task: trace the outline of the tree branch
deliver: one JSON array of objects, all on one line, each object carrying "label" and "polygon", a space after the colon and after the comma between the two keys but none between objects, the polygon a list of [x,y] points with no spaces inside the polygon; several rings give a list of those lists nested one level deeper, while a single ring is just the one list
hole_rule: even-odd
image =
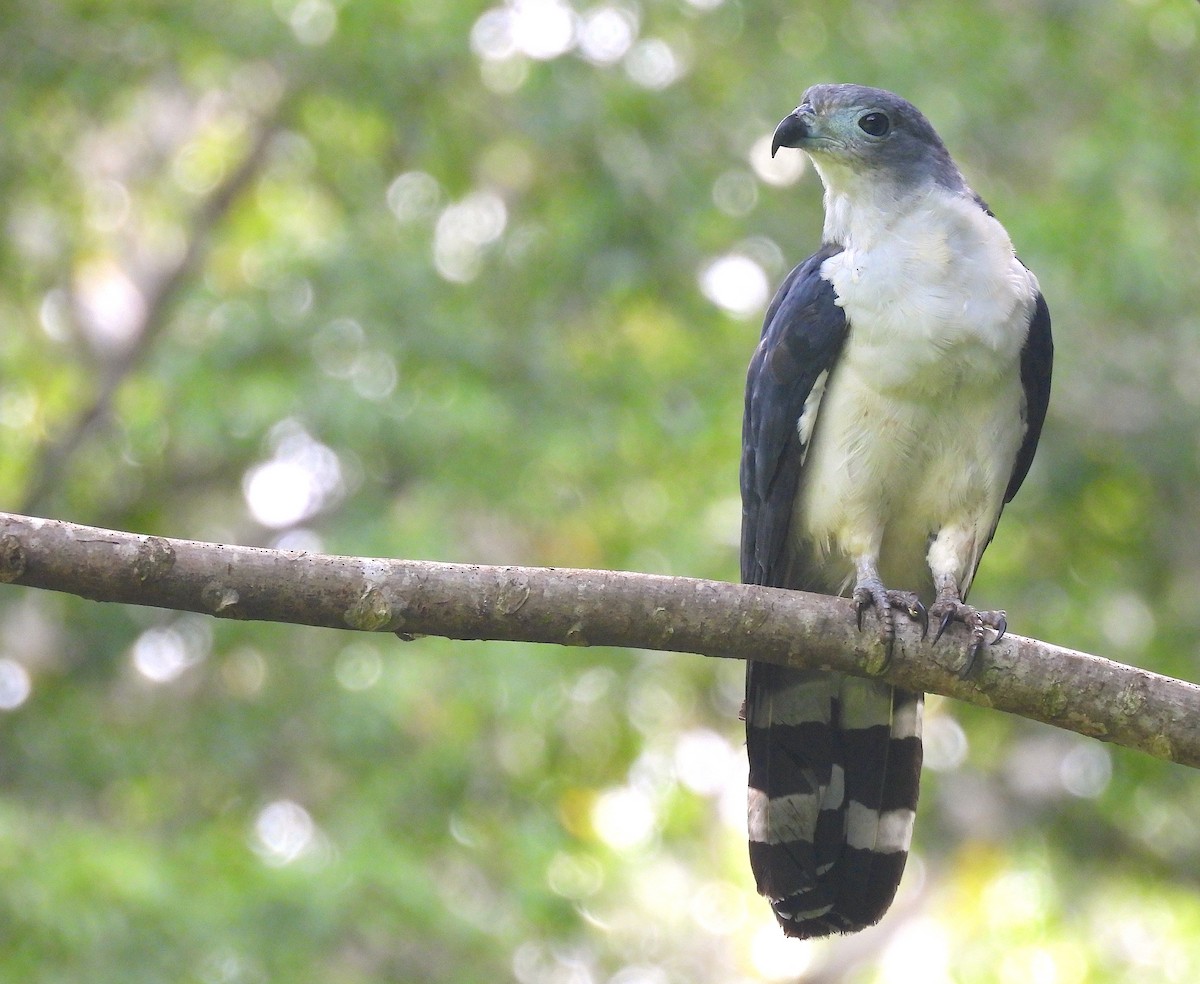
[{"label": "tree branch", "polygon": [[1200,686],[1031,639],[1010,635],[981,653],[968,680],[958,675],[965,656],[965,629],[954,625],[937,646],[922,640],[916,625],[900,625],[891,661],[885,660],[873,631],[858,632],[850,601],[801,592],[687,578],[608,571],[483,566],[321,555],[154,537],[0,513],[0,582],[66,592],[94,600],[186,610],[222,617],[396,633],[404,640],[427,634],[465,640],[481,639],[656,649],[836,670],[859,676],[877,676],[907,688],[936,692],[1140,750],[1185,765],[1200,767]]}]

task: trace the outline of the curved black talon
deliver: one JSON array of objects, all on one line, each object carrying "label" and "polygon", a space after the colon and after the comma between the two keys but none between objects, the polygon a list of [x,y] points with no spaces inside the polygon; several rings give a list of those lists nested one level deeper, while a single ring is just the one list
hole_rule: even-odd
[{"label": "curved black talon", "polygon": [[952,610],[946,613],[942,618],[932,643],[936,645],[949,625],[955,620],[955,612]]},{"label": "curved black talon", "polygon": [[959,670],[958,675],[959,679],[964,680],[970,676],[975,665],[977,658],[983,647],[982,643],[969,646],[967,650],[967,659],[963,667]]},{"label": "curved black talon", "polygon": [[1007,622],[1004,613],[997,613],[997,620],[999,624],[993,628],[997,633],[995,638],[991,641],[990,645],[996,645],[1004,636],[1007,629]]}]

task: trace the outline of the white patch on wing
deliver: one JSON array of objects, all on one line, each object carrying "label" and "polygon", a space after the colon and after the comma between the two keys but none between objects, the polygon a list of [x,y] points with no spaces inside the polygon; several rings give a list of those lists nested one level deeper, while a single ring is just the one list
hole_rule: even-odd
[{"label": "white patch on wing", "polygon": [[823,370],[818,376],[805,400],[801,414],[797,422],[797,431],[801,447],[801,465],[804,464],[815,425],[820,404],[825,391],[825,387],[829,374],[829,370]]}]

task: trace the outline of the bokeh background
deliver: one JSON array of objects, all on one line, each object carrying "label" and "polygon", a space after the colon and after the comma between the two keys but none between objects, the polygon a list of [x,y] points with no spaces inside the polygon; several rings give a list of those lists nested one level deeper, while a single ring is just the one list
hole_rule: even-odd
[{"label": "bokeh background", "polygon": [[[345,553],[474,562],[607,567],[735,580],[741,382],[770,290],[820,240],[820,184],[794,151],[769,161],[769,134],[813,81],[853,81],[892,88],[922,106],[1039,277],[1054,316],[1058,362],[1042,451],[985,560],[973,599],[1009,611],[1013,630],[1193,679],[1200,642],[1200,5],[1182,0],[932,0],[844,4],[734,0],[158,0],[5,0],[0,26],[0,508],[149,533]],[[687,655],[418,640],[234,623],[8,588],[0,592],[0,979],[27,982],[695,984],[776,981],[1064,984],[1200,980],[1200,775],[1144,756],[934,697],[930,702],[926,775],[914,857],[896,905],[879,928],[842,941],[785,943],[753,889],[744,849],[741,665]]]}]

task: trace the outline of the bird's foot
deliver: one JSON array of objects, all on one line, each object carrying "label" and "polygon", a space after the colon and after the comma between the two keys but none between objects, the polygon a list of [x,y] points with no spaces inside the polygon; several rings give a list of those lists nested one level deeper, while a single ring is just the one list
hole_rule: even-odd
[{"label": "bird's foot", "polygon": [[[958,674],[964,679],[971,673],[978,655],[986,644],[994,644],[1002,639],[1007,629],[1006,613],[1002,611],[979,610],[962,602],[955,594],[941,594],[928,611],[938,625],[933,643],[938,641],[948,626],[955,621],[963,623],[970,631],[966,663]],[[989,641],[989,631],[995,635]]]},{"label": "bird's foot", "polygon": [[879,619],[879,638],[889,659],[895,642],[895,629],[894,614],[898,609],[910,619],[922,625],[922,639],[927,633],[929,624],[927,610],[914,592],[886,589],[875,572],[868,572],[860,575],[856,582],[853,594],[857,616],[857,626],[861,632],[865,610],[873,607]]}]

